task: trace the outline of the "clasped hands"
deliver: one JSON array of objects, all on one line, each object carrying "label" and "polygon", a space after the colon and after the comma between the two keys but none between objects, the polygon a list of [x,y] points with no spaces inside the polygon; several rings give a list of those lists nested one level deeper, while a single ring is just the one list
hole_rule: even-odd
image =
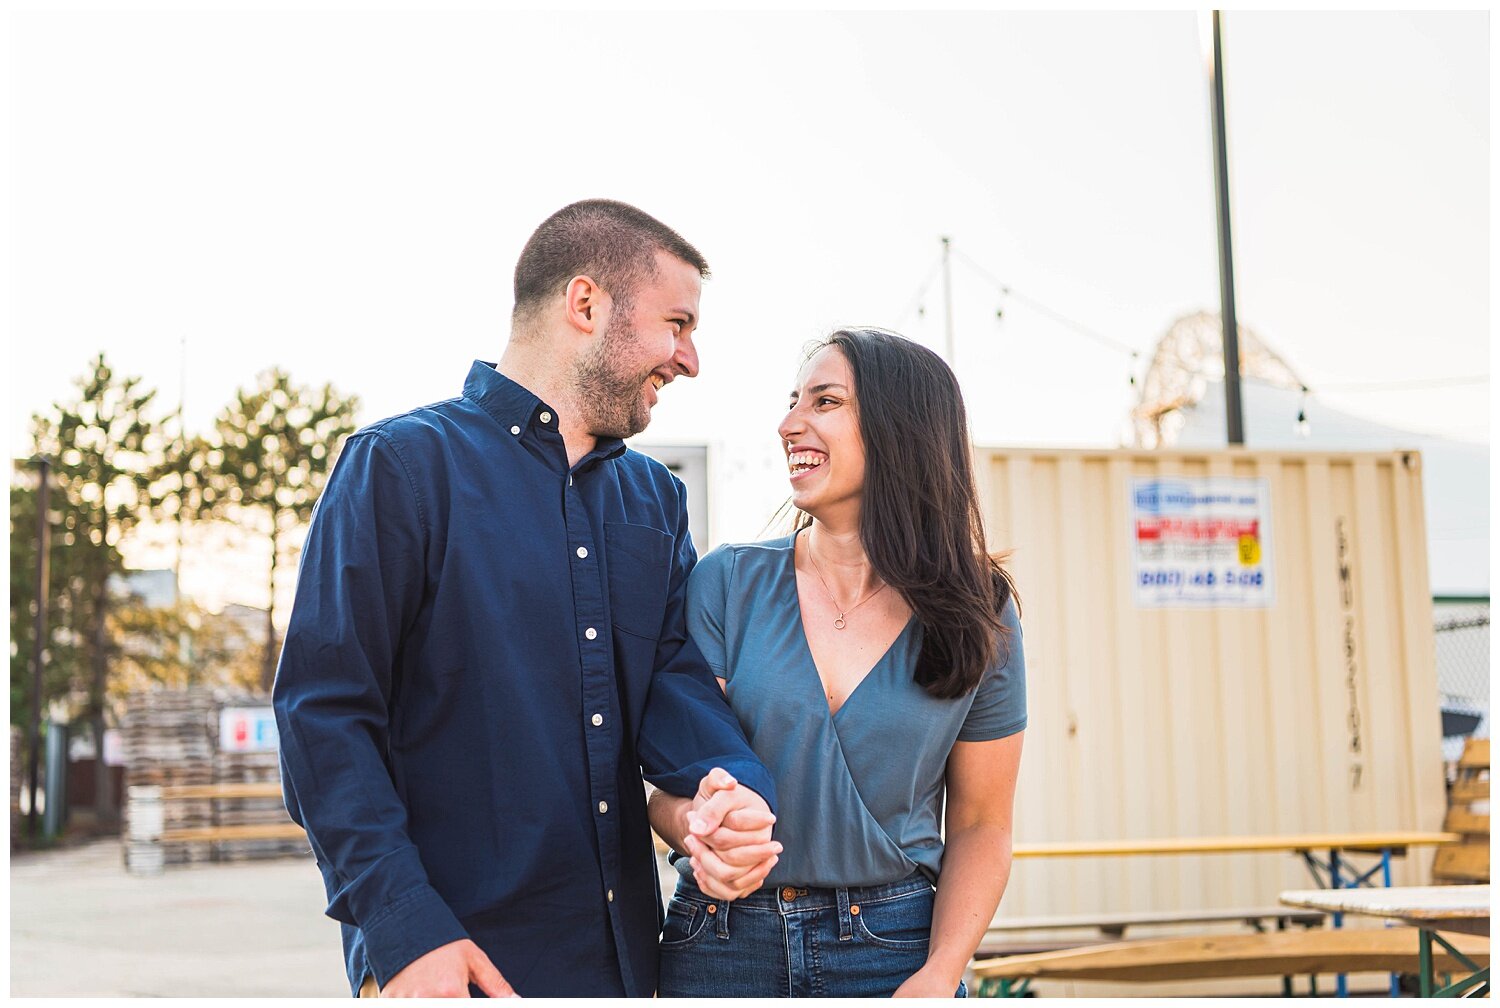
[{"label": "clasped hands", "polygon": [[690,858],[695,882],[704,893],[716,899],[733,900],[745,896],[759,888],[777,861],[783,846],[771,838],[775,817],[762,797],[755,791],[738,783],[733,776],[721,768],[715,768],[703,777],[694,799],[678,799],[685,826],[682,844]]}]

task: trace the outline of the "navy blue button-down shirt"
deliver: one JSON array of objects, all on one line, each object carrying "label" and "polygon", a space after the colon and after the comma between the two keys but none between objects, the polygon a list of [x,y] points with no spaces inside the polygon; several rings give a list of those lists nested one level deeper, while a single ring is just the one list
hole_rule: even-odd
[{"label": "navy blue button-down shirt", "polygon": [[674,794],[691,796],[707,770],[721,765],[774,805],[772,780],[750,749],[703,659],[684,631],[685,581],[694,561],[682,484],[659,464],[608,439],[570,468],[555,410],[484,362],[474,362],[460,397],[377,423],[349,437],[313,517],[274,691],[286,803],[306,829],[329,893],[328,915],[342,922],[351,991],[370,973],[382,987],[411,960],[465,936],[474,940],[521,995],[652,995],[656,982],[660,900],[641,777]]}]

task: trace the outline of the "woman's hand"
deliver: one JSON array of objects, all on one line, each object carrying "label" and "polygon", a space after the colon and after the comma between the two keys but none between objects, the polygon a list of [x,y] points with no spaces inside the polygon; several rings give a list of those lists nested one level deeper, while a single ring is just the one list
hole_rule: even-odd
[{"label": "woman's hand", "polygon": [[783,847],[770,838],[775,818],[762,797],[751,789],[738,785],[734,778],[722,769],[716,768],[701,780],[699,790],[686,817],[687,831],[682,839],[691,860],[695,882],[704,893],[717,899],[733,900],[749,894],[759,887],[775,864]]},{"label": "woman's hand", "polygon": [[938,998],[951,999],[956,995],[961,979],[942,975],[935,969],[924,967],[901,984],[892,996],[896,998]]},{"label": "woman's hand", "polygon": [[695,882],[704,893],[715,899],[734,900],[759,889],[783,849],[781,843],[771,840],[775,817],[760,794],[740,784],[722,768],[715,768],[701,780],[697,794],[690,800],[656,790],[647,802],[651,826],[670,847],[690,858]]}]

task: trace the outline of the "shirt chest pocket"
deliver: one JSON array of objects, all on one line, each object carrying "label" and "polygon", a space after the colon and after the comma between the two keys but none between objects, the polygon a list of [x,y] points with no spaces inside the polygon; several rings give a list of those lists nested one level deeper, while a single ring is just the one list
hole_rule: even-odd
[{"label": "shirt chest pocket", "polygon": [[608,576],[612,621],[617,629],[655,642],[660,635],[667,596],[673,541],[672,536],[652,527],[622,523],[606,522],[604,526],[608,563]]}]

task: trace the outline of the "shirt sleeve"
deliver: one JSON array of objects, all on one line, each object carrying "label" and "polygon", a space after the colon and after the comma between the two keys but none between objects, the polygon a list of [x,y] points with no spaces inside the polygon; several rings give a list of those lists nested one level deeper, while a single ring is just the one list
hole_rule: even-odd
[{"label": "shirt sleeve", "polygon": [[958,741],[986,741],[1005,737],[1023,731],[1027,723],[1025,668],[1022,632],[1014,598],[1007,600],[1001,615],[1004,628],[994,666],[986,671],[977,689],[974,701],[958,736]]},{"label": "shirt sleeve", "polygon": [[637,752],[646,781],[681,798],[695,795],[701,778],[716,766],[724,768],[740,782],[760,794],[774,812],[776,801],[771,775],[752,750],[703,653],[687,633],[688,579],[697,558],[688,529],[684,487],[673,477],[678,502],[674,551],[667,604],[656,653],[656,662],[637,740]]},{"label": "shirt sleeve", "polygon": [[273,701],[280,737],[283,789],[289,813],[305,829],[325,880],[329,900],[326,915],[361,929],[375,980],[383,987],[413,959],[468,934],[430,882],[407,832],[407,815],[385,764],[396,655],[421,603],[425,581],[425,535],[420,499],[392,440],[377,429],[356,434],[347,441],[315,511],[302,556],[294,603],[273,690]]},{"label": "shirt sleeve", "polygon": [[686,613],[688,635],[697,647],[716,676],[728,681],[732,673],[728,666],[725,638],[725,622],[728,600],[728,592],[735,556],[732,547],[727,545],[717,548],[698,562],[688,579]]}]

